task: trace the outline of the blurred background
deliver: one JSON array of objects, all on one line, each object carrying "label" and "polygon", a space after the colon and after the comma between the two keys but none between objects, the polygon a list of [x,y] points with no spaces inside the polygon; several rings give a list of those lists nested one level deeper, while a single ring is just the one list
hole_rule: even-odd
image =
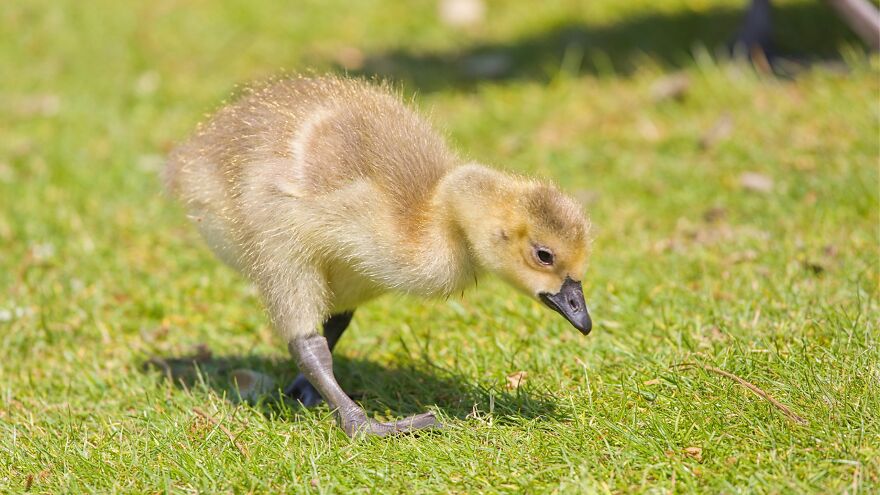
[{"label": "blurred background", "polygon": [[[209,371],[219,395],[229,391],[228,372],[235,367],[256,370],[283,384],[294,375],[283,348],[269,327],[253,289],[212,257],[178,206],[163,196],[158,178],[166,153],[243,84],[286,72],[326,71],[392,80],[465,155],[498,167],[552,178],[584,204],[594,223],[594,254],[584,286],[597,326],[586,341],[535,303],[490,280],[462,299],[397,304],[384,298],[362,310],[342,342],[337,367],[344,386],[360,391],[369,409],[399,415],[436,405],[455,422],[489,428],[471,413],[491,410],[520,440],[495,448],[520,460],[504,465],[480,454],[466,486],[476,490],[521,471],[534,473],[532,489],[541,493],[562,478],[576,484],[594,475],[621,490],[655,479],[723,489],[758,479],[784,490],[850,487],[852,464],[816,464],[822,459],[851,458],[876,465],[877,410],[877,329],[880,121],[880,61],[824,1],[774,1],[772,40],[763,50],[730,56],[750,3],[746,0],[346,1],[171,0],[127,1],[24,0],[4,3],[0,11],[0,345],[0,444],[9,454],[0,484],[44,471],[47,459],[66,458],[44,486],[60,491],[92,469],[89,458],[65,453],[65,445],[97,437],[165,452],[164,468],[175,474],[178,434],[160,429],[189,414],[183,404],[200,404],[214,395],[154,393],[158,377],[139,371],[152,356],[195,356]],[[651,381],[677,362],[694,359],[716,363],[760,383],[811,419],[811,430],[793,434],[750,397],[698,381]],[[576,441],[591,447],[547,467],[536,449],[565,437],[570,418],[593,425]],[[721,435],[733,438],[705,456],[703,479],[675,463],[696,463],[694,455],[669,456],[668,451]],[[253,441],[290,428],[303,437],[325,418],[307,415],[295,421],[266,424]],[[140,468],[119,475],[137,490],[150,488],[160,475]],[[666,438],[665,425],[703,404],[707,409],[684,418],[687,439]],[[104,458],[108,466],[136,466],[119,453]],[[780,461],[768,452],[797,446],[799,454]],[[406,488],[409,473],[393,470],[387,477]],[[199,462],[225,462],[209,447]],[[114,482],[96,476],[88,486],[107,489]],[[729,458],[743,455],[752,461],[730,469]],[[615,462],[597,462],[589,452],[606,452]],[[210,490],[213,482],[204,477],[191,486]],[[295,448],[272,455],[305,456]],[[51,426],[72,421],[79,426],[66,430]],[[236,480],[234,462],[222,468]]]}]

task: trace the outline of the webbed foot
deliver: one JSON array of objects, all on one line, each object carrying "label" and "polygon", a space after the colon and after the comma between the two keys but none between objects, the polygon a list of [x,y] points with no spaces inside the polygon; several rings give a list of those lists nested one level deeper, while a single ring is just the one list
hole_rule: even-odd
[{"label": "webbed foot", "polygon": [[345,411],[338,411],[340,424],[349,437],[353,437],[361,435],[373,435],[381,437],[402,434],[412,434],[424,429],[442,428],[433,412],[427,412],[391,422],[380,422],[367,418],[363,410],[359,408],[352,408]]},{"label": "webbed foot", "polygon": [[[336,381],[332,369],[332,359],[327,341],[324,337],[316,335],[305,335],[292,340],[288,345],[292,355],[303,374],[289,388],[291,395],[298,394],[302,403],[315,402],[316,398],[323,397],[334,411],[338,423],[349,437],[364,435],[386,436],[390,435],[411,433],[424,429],[440,426],[434,414],[429,412],[386,423],[375,421],[367,417],[363,409],[347,396]],[[313,387],[306,384],[317,384]]]},{"label": "webbed foot", "polygon": [[323,399],[315,387],[307,380],[303,374],[299,374],[284,391],[285,395],[300,402],[304,407],[313,407],[321,403]]}]

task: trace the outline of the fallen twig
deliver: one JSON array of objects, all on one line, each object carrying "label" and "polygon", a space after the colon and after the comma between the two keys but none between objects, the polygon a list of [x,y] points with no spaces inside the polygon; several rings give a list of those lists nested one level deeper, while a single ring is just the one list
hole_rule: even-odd
[{"label": "fallen twig", "polygon": [[218,420],[196,407],[192,408],[194,413],[212,423],[223,432],[244,457],[250,457],[246,447],[237,440],[230,430],[226,427]]},{"label": "fallen twig", "polygon": [[804,425],[808,424],[807,420],[797,414],[787,406],[783,404],[755,385],[729,372],[712,366],[695,363],[681,363],[674,366],[683,368],[692,367],[700,368],[705,370],[730,379],[747,388],[759,396],[765,399],[785,414],[790,419],[799,424]]}]

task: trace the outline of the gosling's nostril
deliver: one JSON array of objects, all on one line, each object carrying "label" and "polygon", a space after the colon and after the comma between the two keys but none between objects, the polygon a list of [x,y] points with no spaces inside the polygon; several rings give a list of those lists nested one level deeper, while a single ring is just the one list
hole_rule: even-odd
[{"label": "gosling's nostril", "polygon": [[575,299],[571,299],[568,301],[572,310],[577,311],[579,308],[578,301]]}]

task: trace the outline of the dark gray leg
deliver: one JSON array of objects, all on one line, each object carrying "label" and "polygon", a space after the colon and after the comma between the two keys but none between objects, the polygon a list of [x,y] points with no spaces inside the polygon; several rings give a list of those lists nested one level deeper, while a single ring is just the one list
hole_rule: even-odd
[{"label": "dark gray leg", "polygon": [[734,55],[739,55],[751,58],[757,49],[766,55],[771,54],[772,20],[772,10],[770,0],[752,0],[743,22],[735,39],[730,45]]},{"label": "dark gray leg", "polygon": [[[322,401],[322,397],[311,383],[310,383],[301,372],[284,391],[285,395],[298,401],[307,407],[312,407],[318,404]],[[328,348],[332,352],[337,342],[352,320],[354,311],[339,313],[331,316],[323,325],[323,332],[326,339]]]},{"label": "dark gray leg", "polygon": [[381,423],[368,418],[363,410],[347,396],[338,384],[333,374],[332,361],[328,340],[321,336],[314,334],[295,338],[289,345],[289,349],[297,365],[307,380],[314,385],[317,390],[335,412],[338,423],[350,437],[360,434],[371,434],[381,436],[399,433],[405,433],[424,428],[431,427],[437,424],[435,416],[431,412],[409,417],[395,422]]}]

